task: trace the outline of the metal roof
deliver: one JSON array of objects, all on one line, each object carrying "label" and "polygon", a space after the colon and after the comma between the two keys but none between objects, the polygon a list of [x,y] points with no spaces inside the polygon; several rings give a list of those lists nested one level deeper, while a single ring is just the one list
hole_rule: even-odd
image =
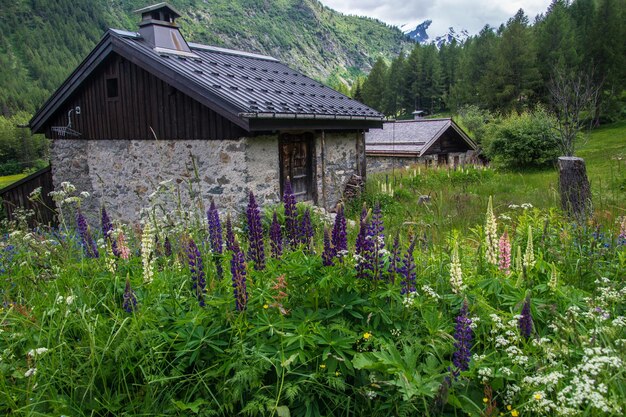
[{"label": "metal roof", "polygon": [[424,155],[433,144],[450,128],[473,149],[476,149],[476,145],[451,119],[448,118],[444,119],[424,119],[389,122],[383,123],[383,129],[374,129],[365,133],[366,153],[370,155],[392,155],[415,156]]},{"label": "metal roof", "polygon": [[117,53],[162,79],[181,91],[247,130],[280,129],[283,125],[341,129],[364,129],[381,126],[384,115],[314,80],[268,56],[192,43],[188,44],[194,56],[161,49],[154,50],[138,33],[114,29],[110,29],[98,45],[31,120],[32,131],[39,131],[45,122],[93,70],[112,52]]}]

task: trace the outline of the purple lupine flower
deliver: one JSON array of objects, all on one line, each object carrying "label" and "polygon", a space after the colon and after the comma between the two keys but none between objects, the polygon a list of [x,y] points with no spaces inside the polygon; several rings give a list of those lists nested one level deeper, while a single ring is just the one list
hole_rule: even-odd
[{"label": "purple lupine flower", "polygon": [[225,227],[226,229],[226,249],[232,252],[233,251],[235,250],[235,237],[231,220],[230,213],[227,214],[227,215]]},{"label": "purple lupine flower", "polygon": [[285,221],[285,228],[286,240],[292,250],[297,246],[298,241],[297,236],[298,236],[297,211],[296,202],[289,179],[286,179],[284,186],[284,192],[283,197]]},{"label": "purple lupine flower", "polygon": [[533,326],[533,322],[532,315],[530,307],[530,297],[527,297],[524,303],[522,308],[521,315],[518,322],[521,335],[526,339],[530,338],[532,334]]},{"label": "purple lupine flower", "polygon": [[246,309],[248,298],[246,280],[246,269],[245,258],[236,240],[235,239],[233,254],[231,260],[231,265],[232,283],[234,290],[234,295],[237,311],[242,311]]},{"label": "purple lupine flower", "polygon": [[205,307],[204,294],[206,290],[206,283],[201,254],[195,242],[190,237],[187,247],[188,262],[192,280],[192,289],[194,292],[201,307]]},{"label": "purple lupine flower", "polygon": [[76,219],[78,231],[81,238],[81,243],[84,249],[86,257],[91,258],[99,258],[99,253],[95,239],[92,237],[90,229],[85,218],[79,209],[76,214]]},{"label": "purple lupine flower", "polygon": [[164,252],[165,256],[170,257],[172,254],[172,246],[168,236],[165,237],[164,246]]},{"label": "purple lupine flower", "polygon": [[347,243],[346,222],[343,205],[338,205],[337,212],[332,232],[332,241],[331,241],[334,252],[334,256],[337,256],[340,261],[342,261],[343,257],[347,252],[348,247]]},{"label": "purple lupine flower", "polygon": [[314,236],[314,232],[311,220],[310,208],[306,208],[302,216],[300,226],[298,239],[300,243],[304,245],[306,251],[310,251],[312,244],[312,240]]},{"label": "purple lupine flower", "polygon": [[417,239],[413,239],[403,259],[403,263],[398,272],[402,275],[401,287],[401,294],[408,294],[416,291],[416,266],[414,258],[414,250]]},{"label": "purple lupine flower", "polygon": [[328,229],[324,229],[324,239],[323,241],[324,245],[324,249],[322,255],[323,266],[331,266],[334,264],[333,260],[335,252],[335,248],[333,248],[329,234]]},{"label": "purple lupine flower", "polygon": [[123,308],[126,312],[131,313],[136,310],[137,306],[137,299],[135,294],[131,287],[130,280],[127,275],[125,289],[123,296]]},{"label": "purple lupine flower", "polygon": [[263,270],[265,267],[265,258],[263,238],[263,231],[261,223],[259,207],[256,202],[252,191],[249,192],[249,203],[247,209],[247,216],[249,239],[249,243],[248,258],[254,262],[254,268],[257,270]]},{"label": "purple lupine flower", "polygon": [[459,314],[456,319],[455,331],[454,336],[455,342],[454,344],[455,350],[452,361],[454,365],[458,370],[465,371],[469,369],[469,363],[471,359],[471,352],[473,333],[471,326],[472,322],[468,315],[469,314],[467,300],[465,300]]},{"label": "purple lupine flower", "polygon": [[282,255],[282,236],[280,223],[278,222],[277,215],[276,211],[274,211],[272,221],[270,228],[270,240],[271,256],[276,259],[279,259]]},{"label": "purple lupine flower", "polygon": [[213,258],[216,268],[217,275],[220,280],[223,276],[223,269],[221,261],[221,256],[223,252],[223,243],[222,230],[218,211],[213,201],[212,201],[209,209],[207,212],[207,217],[209,230],[209,234],[211,246],[211,250],[213,254]]},{"label": "purple lupine flower", "polygon": [[372,230],[369,226],[367,211],[366,211],[364,206],[365,216],[361,214],[359,234],[358,233],[355,245],[355,256],[357,277],[362,278],[371,278],[374,270],[373,261],[373,236],[370,234]]},{"label": "purple lupine flower", "polygon": [[400,249],[399,238],[399,234],[395,235],[392,251],[390,257],[390,261],[387,272],[388,272],[389,280],[392,284],[395,283],[396,274],[400,272],[401,268],[401,262],[402,262]]},{"label": "purple lupine flower", "polygon": [[372,218],[369,224],[369,229],[368,234],[372,241],[371,245],[372,251],[372,264],[373,268],[372,275],[372,279],[382,279],[384,264],[384,248],[385,244],[384,227],[379,203],[376,203],[372,214]]},{"label": "purple lupine flower", "polygon": [[120,256],[120,252],[117,247],[117,243],[115,239],[113,239],[113,227],[112,223],[104,206],[103,205],[101,213],[101,225],[104,238],[109,241],[111,245],[111,249],[114,256],[118,257]]}]

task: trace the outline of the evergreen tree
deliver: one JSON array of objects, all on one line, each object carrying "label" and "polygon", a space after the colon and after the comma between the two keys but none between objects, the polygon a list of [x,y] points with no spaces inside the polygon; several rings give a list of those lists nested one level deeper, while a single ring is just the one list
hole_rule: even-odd
[{"label": "evergreen tree", "polygon": [[363,103],[377,110],[382,111],[383,109],[383,97],[385,93],[387,77],[388,67],[383,58],[379,57],[375,63],[368,77],[363,84],[362,89]]},{"label": "evergreen tree", "polygon": [[577,70],[579,63],[578,55],[576,49],[576,42],[574,30],[574,25],[567,10],[567,3],[563,0],[553,0],[545,16],[535,25],[537,44],[537,56],[538,68],[541,74],[542,84],[539,90],[542,101],[548,101],[547,85],[550,81],[555,71],[562,71],[565,69],[572,71]]},{"label": "evergreen tree", "polygon": [[490,107],[508,111],[514,109],[518,111],[533,104],[535,99],[535,89],[540,85],[540,76],[537,66],[536,53],[532,36],[532,32],[529,27],[528,18],[521,8],[507,23],[501,32],[501,39],[495,52],[494,64],[491,70],[491,81],[493,88]]},{"label": "evergreen tree", "polygon": [[405,71],[405,66],[406,64],[404,52],[401,52],[396,59],[393,60],[387,74],[387,80],[386,80],[382,106],[383,106],[383,110],[386,115],[396,117],[402,110],[402,92],[404,85],[403,75]]}]

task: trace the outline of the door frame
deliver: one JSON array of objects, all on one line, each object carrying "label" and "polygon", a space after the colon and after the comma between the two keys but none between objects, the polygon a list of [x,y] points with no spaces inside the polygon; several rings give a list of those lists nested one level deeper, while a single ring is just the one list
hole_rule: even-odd
[{"label": "door frame", "polygon": [[315,145],[315,135],[311,132],[298,132],[296,133],[280,133],[278,139],[279,169],[279,186],[281,200],[284,193],[284,185],[286,179],[284,175],[284,162],[282,147],[286,144],[298,142],[306,142],[307,150],[307,164],[306,175],[309,180],[309,189],[307,192],[315,204],[317,204],[316,164]]}]

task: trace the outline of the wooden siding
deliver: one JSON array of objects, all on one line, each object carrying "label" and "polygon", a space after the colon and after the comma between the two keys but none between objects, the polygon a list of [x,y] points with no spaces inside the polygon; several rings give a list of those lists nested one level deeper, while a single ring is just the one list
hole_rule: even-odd
[{"label": "wooden siding", "polygon": [[465,152],[472,149],[453,129],[449,128],[442,135],[422,156],[438,154],[444,154],[461,152]]},{"label": "wooden siding", "polygon": [[[46,137],[53,139],[126,139],[139,140],[156,138],[160,140],[181,139],[235,139],[246,135],[245,131],[220,115],[189,97],[165,82],[116,54],[112,54],[50,120],[49,124],[45,126]],[[52,130],[52,126],[66,126],[68,122],[67,112],[80,105],[80,115],[72,114],[72,129],[81,132],[80,136],[61,136]],[[118,96],[114,98],[107,98],[107,83],[109,79],[117,79]]]},{"label": "wooden siding", "polygon": [[[52,226],[57,225],[56,214],[53,209],[55,205],[48,193],[53,191],[51,168],[48,166],[0,190],[0,196],[3,205],[4,213],[9,220],[14,220],[14,213],[17,208],[29,209],[34,211],[35,215],[31,220],[29,225],[32,227],[38,224],[44,224]],[[41,187],[41,201],[34,202],[28,199],[30,195],[37,187]]]}]

